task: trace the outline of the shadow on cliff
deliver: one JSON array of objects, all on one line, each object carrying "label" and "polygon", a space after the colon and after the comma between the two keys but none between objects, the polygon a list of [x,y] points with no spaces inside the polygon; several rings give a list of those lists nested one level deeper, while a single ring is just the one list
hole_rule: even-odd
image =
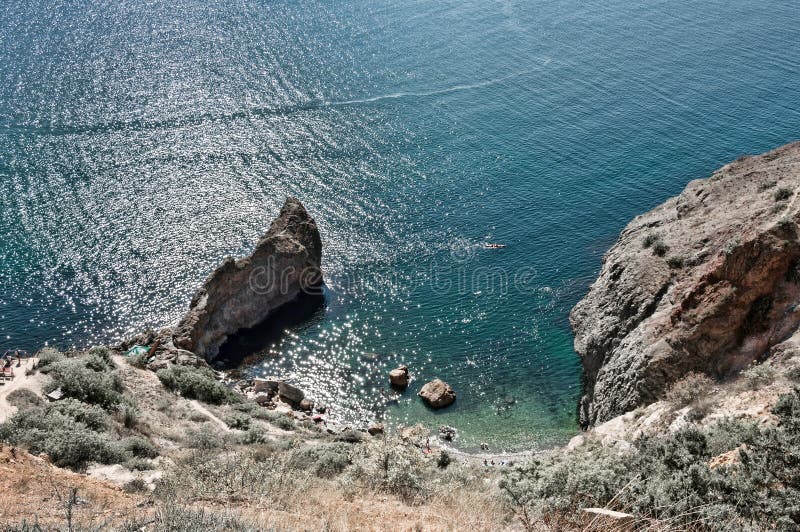
[{"label": "shadow on cliff", "polygon": [[294,300],[281,306],[265,320],[252,328],[242,330],[231,336],[221,345],[217,359],[224,365],[224,369],[232,369],[248,362],[246,359],[262,354],[282,339],[287,329],[291,329],[303,324],[313,323],[321,319],[324,314],[325,297],[321,294],[311,294],[303,293]]}]

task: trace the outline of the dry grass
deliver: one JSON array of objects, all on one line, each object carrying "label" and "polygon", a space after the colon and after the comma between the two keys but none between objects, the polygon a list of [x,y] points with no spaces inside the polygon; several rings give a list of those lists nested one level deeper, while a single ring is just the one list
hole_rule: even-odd
[{"label": "dry grass", "polygon": [[[71,489],[76,487],[79,503],[74,505],[73,529],[186,530],[495,530],[519,528],[498,495],[496,472],[455,462],[444,470],[436,466],[437,454],[425,455],[412,441],[394,437],[372,438],[364,435],[365,443],[343,443],[313,427],[298,423],[286,431],[271,412],[240,405],[198,406],[166,389],[152,372],[132,367],[119,357],[114,357],[127,394],[136,398],[135,431],[151,439],[163,457],[152,466],[163,469],[163,479],[155,483],[155,491],[128,492],[106,481],[84,476],[35,460],[48,475],[32,474],[28,463],[7,462],[2,481],[2,493],[24,493],[26,500],[45,502],[15,506],[13,513],[0,509],[0,527],[22,529],[23,519],[29,527],[36,521],[46,529],[69,529],[63,509]],[[58,498],[49,477],[61,478]]]}]

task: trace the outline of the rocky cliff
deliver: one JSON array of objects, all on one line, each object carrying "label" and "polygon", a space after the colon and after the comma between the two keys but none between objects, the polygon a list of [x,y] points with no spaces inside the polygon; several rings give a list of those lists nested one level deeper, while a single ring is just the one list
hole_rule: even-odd
[{"label": "rocky cliff", "polygon": [[585,428],[657,399],[669,385],[690,372],[702,372],[719,379],[730,376],[752,362],[768,355],[770,348],[790,336],[800,325],[800,243],[798,236],[800,175],[800,143],[794,143],[759,156],[741,158],[716,171],[711,177],[690,182],[683,192],[650,212],[633,219],[604,258],[600,274],[587,295],[571,312],[570,319],[575,335],[575,348],[584,363],[585,392],[580,405],[581,423]]},{"label": "rocky cliff", "polygon": [[176,347],[190,351],[208,360],[213,360],[228,336],[242,329],[253,327],[264,320],[280,306],[294,299],[302,293],[316,290],[322,282],[321,264],[322,244],[316,223],[297,199],[288,197],[278,217],[274,220],[266,234],[261,238],[250,256],[238,260],[228,257],[207,279],[191,301],[190,308],[173,333],[173,342]]}]

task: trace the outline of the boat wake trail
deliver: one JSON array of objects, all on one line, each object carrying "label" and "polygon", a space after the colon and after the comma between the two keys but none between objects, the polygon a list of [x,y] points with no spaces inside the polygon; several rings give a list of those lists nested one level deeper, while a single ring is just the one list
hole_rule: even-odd
[{"label": "boat wake trail", "polygon": [[462,84],[440,89],[425,91],[413,92],[415,91],[401,92],[358,99],[335,101],[324,101],[322,105],[329,106],[343,106],[363,104],[367,104],[387,100],[417,97],[426,97],[446,94],[477,89],[497,84],[512,78],[522,75],[525,72],[519,72],[502,77],[469,84]]},{"label": "boat wake trail", "polygon": [[58,125],[43,126],[27,124],[0,124],[8,132],[50,135],[93,134],[131,130],[147,130],[170,129],[200,125],[208,122],[241,120],[254,117],[287,116],[295,113],[333,107],[366,104],[388,100],[407,98],[420,98],[478,89],[500,83],[529,72],[523,71],[498,78],[467,84],[461,84],[436,90],[400,92],[359,99],[332,101],[321,99],[313,99],[292,104],[246,109],[224,113],[207,112],[186,116],[178,116],[161,120],[150,121],[137,119],[128,121],[114,121],[94,124]]}]

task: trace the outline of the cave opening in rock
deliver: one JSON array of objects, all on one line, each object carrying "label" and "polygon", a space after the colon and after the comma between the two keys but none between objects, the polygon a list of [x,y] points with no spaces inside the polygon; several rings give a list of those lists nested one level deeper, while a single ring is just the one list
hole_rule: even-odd
[{"label": "cave opening in rock", "polygon": [[298,297],[278,308],[263,321],[252,328],[243,329],[230,336],[220,347],[217,359],[225,370],[235,368],[246,362],[246,359],[266,353],[269,349],[277,344],[286,334],[287,330],[322,319],[325,309],[325,297],[320,293],[301,293]]}]

